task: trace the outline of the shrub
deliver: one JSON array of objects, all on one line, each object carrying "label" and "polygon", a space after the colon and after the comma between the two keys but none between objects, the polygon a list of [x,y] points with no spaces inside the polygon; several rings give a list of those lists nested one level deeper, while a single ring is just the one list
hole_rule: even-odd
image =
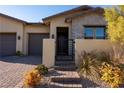
[{"label": "shrub", "polygon": [[111,55],[113,59],[112,62],[113,60],[114,64],[119,65],[117,64],[124,63],[124,46],[120,46],[116,45],[114,46],[113,46]]},{"label": "shrub", "polygon": [[79,59],[78,62],[79,60],[79,64],[78,68],[79,74],[85,74],[87,77],[87,75],[91,75],[96,76],[96,73],[98,73],[98,67],[99,69],[98,64],[93,52],[89,53],[88,53],[84,51],[80,53],[82,54],[79,55]]},{"label": "shrub", "polygon": [[101,63],[105,62],[109,64],[115,65],[119,65],[119,64],[124,62],[124,51],[122,47],[118,47],[117,49],[117,47],[113,47],[111,50],[107,51],[99,51],[101,52],[96,51],[95,50],[94,55],[97,61],[99,61],[100,66],[101,64]]},{"label": "shrub", "polygon": [[23,56],[24,55],[21,51],[17,51],[16,54],[18,56]]},{"label": "shrub", "polygon": [[40,82],[41,80],[41,76],[38,70],[34,69],[30,71],[25,74],[24,79],[24,87],[33,87],[37,86]]},{"label": "shrub", "polygon": [[106,63],[105,62],[101,68],[101,79],[107,83],[112,87],[119,87],[120,83],[121,85],[123,81],[123,75],[121,69],[117,67],[115,67]]},{"label": "shrub", "polygon": [[110,63],[111,61],[111,57],[109,53],[108,52],[100,51],[102,52],[97,52],[96,55],[96,59],[101,63],[102,62],[106,62]]},{"label": "shrub", "polygon": [[39,65],[34,69],[38,70],[41,75],[47,74],[48,72],[48,68],[41,64]]}]

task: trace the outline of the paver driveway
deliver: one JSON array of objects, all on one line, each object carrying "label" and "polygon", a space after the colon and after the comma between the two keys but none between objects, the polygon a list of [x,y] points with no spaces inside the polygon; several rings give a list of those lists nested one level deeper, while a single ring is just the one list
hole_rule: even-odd
[{"label": "paver driveway", "polygon": [[36,65],[41,63],[41,57],[37,56],[33,56],[19,57],[14,56],[12,57],[8,57],[0,58],[0,87],[9,88],[7,87],[11,88],[14,87],[20,83],[18,82],[21,82],[23,78],[24,73],[29,70],[36,66]]}]

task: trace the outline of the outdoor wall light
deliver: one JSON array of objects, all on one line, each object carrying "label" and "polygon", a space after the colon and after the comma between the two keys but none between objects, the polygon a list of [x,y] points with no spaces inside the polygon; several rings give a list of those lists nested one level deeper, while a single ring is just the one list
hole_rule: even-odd
[{"label": "outdoor wall light", "polygon": [[22,39],[20,38],[22,37],[18,36],[18,40]]}]

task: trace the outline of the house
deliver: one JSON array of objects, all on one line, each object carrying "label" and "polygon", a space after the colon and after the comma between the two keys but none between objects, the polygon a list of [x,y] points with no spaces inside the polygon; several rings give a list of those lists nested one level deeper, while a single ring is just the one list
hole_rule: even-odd
[{"label": "house", "polygon": [[15,55],[17,51],[19,51],[26,55],[31,55],[35,56],[38,55],[42,55],[43,59],[43,62],[47,62],[44,64],[51,64],[48,66],[51,66],[55,64],[55,60],[62,60],[64,59],[69,60],[73,60],[74,56],[75,54],[76,56],[76,52],[79,52],[83,50],[87,50],[87,51],[95,49],[103,49],[111,46],[110,45],[108,41],[107,39],[106,41],[106,31],[105,33],[107,23],[104,18],[103,13],[104,15],[104,11],[102,8],[98,7],[93,7],[89,6],[85,5],[87,6],[82,6],[63,12],[44,18],[42,23],[29,23],[22,20],[5,15],[0,13],[0,56],[13,55]]}]

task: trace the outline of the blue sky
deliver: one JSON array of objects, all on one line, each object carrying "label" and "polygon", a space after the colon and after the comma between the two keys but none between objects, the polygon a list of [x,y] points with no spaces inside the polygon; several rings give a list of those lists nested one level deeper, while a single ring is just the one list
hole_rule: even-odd
[{"label": "blue sky", "polygon": [[[16,6],[12,5],[7,6],[3,5],[0,5],[0,13],[3,13],[8,15],[14,17],[21,19],[28,22],[39,22],[43,19],[42,18],[58,13],[66,10],[68,10],[79,6],[73,5],[57,5],[59,6],[55,5],[50,5],[52,6],[48,5],[49,6],[45,5],[38,5],[40,6],[36,5],[28,5],[26,6],[22,5],[18,6],[20,5]],[[105,6],[99,6],[102,7],[107,7]]]}]

